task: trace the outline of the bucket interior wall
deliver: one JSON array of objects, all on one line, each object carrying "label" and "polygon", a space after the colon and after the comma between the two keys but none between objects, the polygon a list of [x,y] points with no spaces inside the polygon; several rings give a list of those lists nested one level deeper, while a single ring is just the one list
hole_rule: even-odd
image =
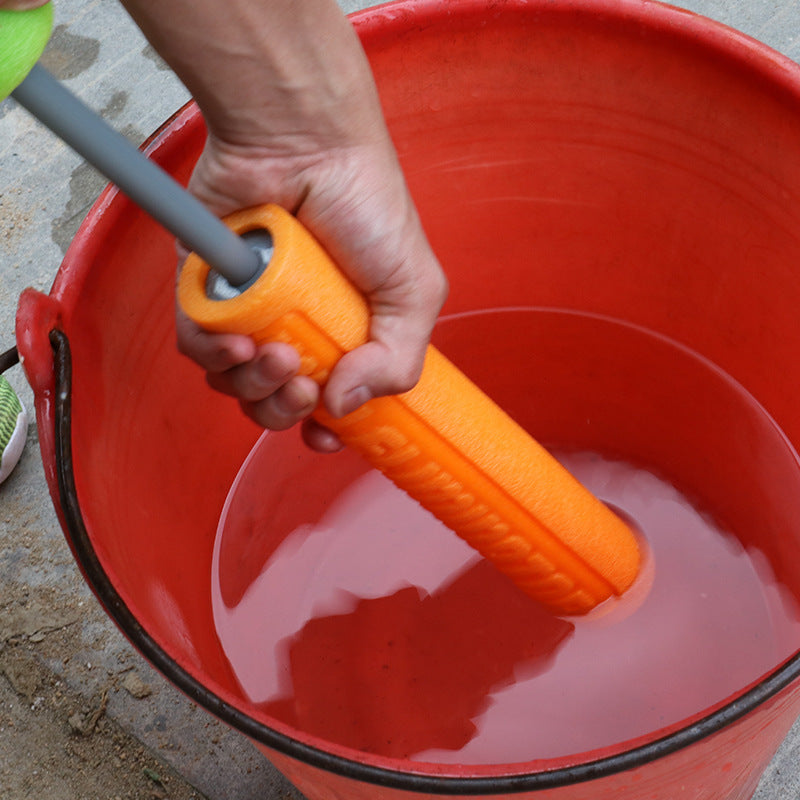
[{"label": "bucket interior wall", "polygon": [[[446,3],[374,10],[362,17],[359,28],[379,85],[389,125],[426,229],[452,284],[445,313],[520,306],[574,309],[628,321],[670,337],[713,361],[753,394],[796,446],[800,445],[800,381],[793,366],[800,348],[800,283],[796,276],[800,222],[800,103],[795,78],[781,82],[749,58],[746,42],[716,29],[702,41],[681,30],[679,13],[645,24],[652,3],[627,3],[611,14],[604,3],[590,10],[563,3],[479,5],[460,1],[461,14],[448,15]],[[220,511],[235,474],[260,432],[241,416],[236,403],[209,391],[199,370],[175,352],[173,316],[174,249],[169,235],[117,195],[90,214],[69,253],[53,293],[63,297],[74,362],[74,440],[77,487],[94,547],[123,599],[170,656],[224,699],[243,704],[214,632],[209,592],[212,547]],[[188,108],[156,137],[150,150],[168,171],[185,181],[202,147],[204,129],[195,109]],[[716,498],[748,496],[747,474],[719,479],[685,453],[666,468]],[[786,585],[800,594],[800,538],[796,531],[768,540],[758,528],[751,528],[752,543],[767,551]],[[669,432],[642,431],[615,445],[630,456],[657,463],[666,456]]]}]

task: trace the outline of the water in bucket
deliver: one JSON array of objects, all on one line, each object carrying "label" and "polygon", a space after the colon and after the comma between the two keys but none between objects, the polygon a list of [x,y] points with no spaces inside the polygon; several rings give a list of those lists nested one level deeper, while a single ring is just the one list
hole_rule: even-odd
[{"label": "water in bucket", "polygon": [[764,409],[734,380],[705,359],[663,336],[600,316],[539,309],[502,309],[458,315],[441,321],[433,342],[555,455],[595,494],[616,509],[640,532],[647,556],[638,582],[622,599],[610,601],[585,618],[557,619],[529,599],[433,517],[352,453],[324,457],[306,450],[295,433],[262,435],[232,487],[220,524],[213,558],[212,597],[218,636],[252,713],[339,745],[378,755],[440,764],[501,764],[564,756],[614,745],[695,717],[746,688],[796,650],[800,634],[800,606],[782,584],[780,554],[771,549],[778,530],[800,511],[800,465],[796,454]]}]

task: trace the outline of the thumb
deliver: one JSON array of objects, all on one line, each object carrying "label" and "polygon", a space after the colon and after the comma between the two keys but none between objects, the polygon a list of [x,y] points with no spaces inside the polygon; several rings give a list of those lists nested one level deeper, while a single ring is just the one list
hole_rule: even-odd
[{"label": "thumb", "polygon": [[323,391],[323,401],[329,413],[338,418],[350,413],[372,398],[406,392],[416,384],[422,371],[427,347],[434,324],[442,305],[446,291],[441,285],[437,289],[432,285],[428,291],[422,292],[415,298],[416,309],[406,309],[404,313],[373,311],[370,328],[370,341],[341,357]]}]

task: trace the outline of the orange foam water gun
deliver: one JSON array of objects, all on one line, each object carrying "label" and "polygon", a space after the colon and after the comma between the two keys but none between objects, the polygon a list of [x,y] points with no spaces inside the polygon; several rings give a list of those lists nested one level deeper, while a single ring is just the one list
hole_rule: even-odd
[{"label": "orange foam water gun", "polygon": [[[627,525],[565,470],[556,460],[433,346],[428,347],[421,379],[411,391],[395,396],[375,398],[341,419],[334,418],[320,406],[313,415],[494,564],[528,594],[558,614],[584,614],[611,596],[624,593],[638,573],[640,556],[636,540]],[[197,254],[189,257],[178,280],[178,299],[183,310],[205,330],[245,334],[258,342],[281,341],[294,346],[301,356],[301,371],[323,386],[340,356],[368,340],[369,311],[364,299],[305,228],[287,212],[273,204],[239,211],[224,220],[237,235],[266,234],[269,245],[266,268],[245,291],[214,289],[220,278]]]},{"label": "orange foam water gun", "polygon": [[[558,614],[584,614],[606,599],[623,593],[634,581],[641,561],[637,543],[629,528],[586,489],[437,350],[429,346],[421,379],[412,391],[397,396],[376,398],[343,419],[334,419],[321,408],[314,415],[516,582],[522,589]],[[291,215],[273,206],[241,211],[222,224],[170,177],[100,119],[36,63],[50,34],[53,7],[24,12],[0,11],[0,99],[9,93],[160,223],[195,251],[184,267],[179,280],[179,300],[187,314],[207,330],[243,333],[260,342],[275,339],[291,343],[301,354],[303,372],[323,384],[341,355],[368,340],[369,313],[365,302],[307,231]],[[267,260],[242,238],[252,233],[269,238],[272,249]],[[225,286],[232,296],[220,299],[219,288]]]}]

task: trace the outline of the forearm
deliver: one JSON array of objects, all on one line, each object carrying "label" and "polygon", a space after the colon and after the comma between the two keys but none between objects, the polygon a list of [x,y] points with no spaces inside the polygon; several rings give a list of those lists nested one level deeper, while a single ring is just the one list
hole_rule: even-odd
[{"label": "forearm", "polygon": [[334,0],[123,0],[124,5],[158,52],[175,71],[198,102],[213,133],[230,143],[279,149],[284,145],[296,154],[305,141],[310,151],[329,148],[343,142],[384,136],[383,123],[369,67],[354,31]]}]

